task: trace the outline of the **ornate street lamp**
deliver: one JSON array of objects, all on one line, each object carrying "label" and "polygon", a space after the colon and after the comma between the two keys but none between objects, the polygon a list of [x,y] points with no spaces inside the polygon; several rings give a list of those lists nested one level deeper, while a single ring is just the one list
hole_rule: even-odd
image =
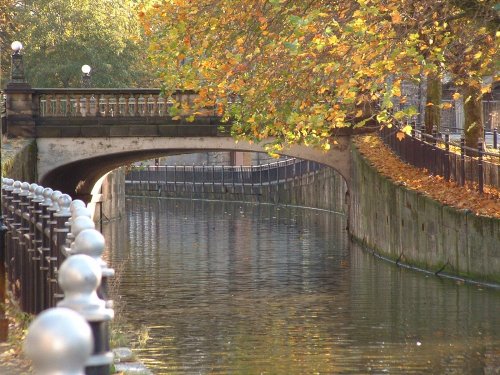
[{"label": "ornate street lamp", "polygon": [[23,58],[20,52],[23,47],[22,43],[18,41],[14,41],[11,45],[13,52],[11,58],[11,78],[10,83],[25,83],[24,71]]},{"label": "ornate street lamp", "polygon": [[86,65],[83,65],[81,69],[82,71],[82,76],[81,83],[83,88],[90,88],[91,86],[91,78],[90,71],[91,73],[91,68],[89,65],[85,64]]}]

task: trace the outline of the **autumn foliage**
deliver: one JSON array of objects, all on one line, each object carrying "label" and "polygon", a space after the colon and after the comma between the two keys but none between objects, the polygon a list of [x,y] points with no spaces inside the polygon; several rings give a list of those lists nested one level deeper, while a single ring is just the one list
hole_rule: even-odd
[{"label": "autumn foliage", "polygon": [[328,149],[337,128],[363,126],[368,120],[383,124],[396,123],[406,124],[417,108],[401,106],[407,100],[402,94],[402,82],[416,82],[430,75],[440,77],[449,76],[459,85],[482,87],[483,76],[491,71],[496,52],[497,41],[490,25],[496,18],[492,1],[472,1],[474,6],[464,5],[465,1],[384,0],[330,1],[260,0],[164,0],[145,7],[140,16],[150,40],[150,57],[157,67],[166,91],[182,88],[199,90],[199,106],[213,105],[221,116],[234,120],[233,134],[255,141],[273,136],[277,149],[291,142],[318,145]]},{"label": "autumn foliage", "polygon": [[456,182],[448,182],[441,176],[433,176],[427,170],[414,167],[403,162],[393,154],[389,148],[376,136],[359,136],[355,141],[357,147],[360,151],[379,172],[388,177],[396,183],[405,186],[409,189],[416,190],[446,205],[452,206],[459,209],[471,209],[474,213],[491,217],[500,218],[500,190],[486,185],[483,194],[478,192],[477,186],[470,185],[463,187],[459,186]]}]

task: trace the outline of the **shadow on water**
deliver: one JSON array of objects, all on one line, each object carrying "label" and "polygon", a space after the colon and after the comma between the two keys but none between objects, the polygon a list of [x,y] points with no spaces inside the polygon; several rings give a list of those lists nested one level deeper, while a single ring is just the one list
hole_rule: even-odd
[{"label": "shadow on water", "polygon": [[135,198],[127,200],[127,220],[106,225],[104,230],[110,249],[109,260],[113,267],[123,269],[118,293],[125,304],[122,312],[124,325],[128,330],[147,332],[135,341],[138,356],[157,374],[187,373],[348,374],[384,373],[399,374],[494,374],[500,372],[500,292],[432,277],[382,262],[349,241],[345,229],[345,217],[327,212],[279,206],[221,202]]}]

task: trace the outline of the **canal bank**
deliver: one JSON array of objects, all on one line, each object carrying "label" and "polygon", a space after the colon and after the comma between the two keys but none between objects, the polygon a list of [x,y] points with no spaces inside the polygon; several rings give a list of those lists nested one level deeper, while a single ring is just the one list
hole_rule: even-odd
[{"label": "canal bank", "polygon": [[379,171],[360,152],[356,147],[352,146],[353,155],[350,218],[350,234],[355,240],[359,241],[376,253],[391,260],[420,268],[444,276],[449,275],[480,282],[500,284],[500,219],[477,215],[467,209],[458,209],[443,204],[427,196],[420,191],[412,190],[402,184],[397,184]]}]

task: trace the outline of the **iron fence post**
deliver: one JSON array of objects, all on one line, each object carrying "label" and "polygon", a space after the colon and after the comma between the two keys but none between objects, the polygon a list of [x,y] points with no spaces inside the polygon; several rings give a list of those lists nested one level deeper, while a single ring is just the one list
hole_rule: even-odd
[{"label": "iron fence post", "polygon": [[40,230],[39,225],[43,212],[41,204],[43,203],[44,199],[43,193],[44,189],[42,186],[38,186],[35,190],[35,197],[33,200],[34,207],[32,220],[34,233],[34,253],[32,258],[33,260],[33,278],[35,286],[34,291],[34,313],[37,314],[41,312],[43,308],[43,297],[44,292],[41,281],[42,273],[41,268],[43,264],[42,261],[42,242],[43,232]]},{"label": "iron fence post", "polygon": [[444,165],[444,178],[445,176],[446,181],[450,181],[450,152],[449,135],[447,132],[445,135],[445,149],[444,158],[445,156]]},{"label": "iron fence post", "polygon": [[58,287],[57,282],[57,270],[59,261],[55,235],[55,231],[57,223],[55,215],[59,209],[58,200],[62,194],[60,191],[56,190],[51,194],[52,205],[48,209],[50,217],[48,224],[48,228],[46,228],[46,232],[49,239],[49,251],[48,262],[49,268],[48,273],[49,279],[48,283],[49,295],[49,301],[50,307],[54,307],[56,304],[56,295]]},{"label": "iron fence post", "polygon": [[460,181],[460,185],[463,186],[465,185],[465,139],[462,135],[460,142],[460,174],[461,176]]},{"label": "iron fence post", "polygon": [[35,370],[37,374],[82,375],[84,372],[84,367],[92,352],[93,341],[91,328],[82,316],[76,312],[66,308],[53,308],[43,312],[30,324],[24,344],[24,351],[26,355],[32,362]]},{"label": "iron fence post", "polygon": [[50,197],[54,191],[50,188],[45,188],[43,192],[44,201],[40,204],[42,212],[40,216],[40,220],[37,224],[37,229],[40,233],[42,238],[42,244],[40,250],[40,254],[41,258],[40,263],[40,284],[43,291],[41,298],[42,299],[41,306],[42,304],[41,311],[49,307],[49,290],[48,286],[49,274],[49,263],[50,251],[49,236],[47,235],[47,231],[50,219],[49,208],[52,204]]},{"label": "iron fence post", "polygon": [[74,254],[84,254],[89,256],[94,259],[101,268],[102,277],[100,285],[97,290],[97,295],[106,302],[106,307],[112,307],[113,303],[109,295],[109,282],[110,278],[114,277],[115,273],[114,269],[107,267],[106,263],[102,258],[105,246],[105,240],[102,234],[95,229],[85,229],[79,232],[75,239],[73,251]]},{"label": "iron fence post", "polygon": [[478,185],[479,191],[482,195],[483,194],[484,188],[484,181],[483,162],[483,154],[484,156],[483,143],[479,141],[478,146]]},{"label": "iron fence post", "polygon": [[58,307],[67,307],[81,314],[84,319],[88,322],[92,331],[93,339],[93,349],[92,354],[86,363],[85,370],[85,375],[102,375],[110,373],[111,364],[113,359],[113,355],[110,350],[109,335],[109,323],[114,315],[113,310],[106,307],[105,301],[98,297],[96,291],[101,280],[102,275],[101,268],[97,262],[89,256],[84,254],[76,254],[66,259],[61,266],[58,278],[61,289],[64,291],[64,299],[58,303]]},{"label": "iron fence post", "polygon": [[[56,280],[61,265],[66,255],[64,251],[66,239],[70,229],[66,224],[71,217],[72,214],[70,208],[72,201],[71,197],[66,194],[62,194],[58,199],[58,204],[59,210],[54,214],[55,224],[53,231],[54,233],[54,254],[57,259],[54,265],[54,277]],[[64,297],[62,292],[56,283],[54,290],[54,297],[56,301]]]}]

